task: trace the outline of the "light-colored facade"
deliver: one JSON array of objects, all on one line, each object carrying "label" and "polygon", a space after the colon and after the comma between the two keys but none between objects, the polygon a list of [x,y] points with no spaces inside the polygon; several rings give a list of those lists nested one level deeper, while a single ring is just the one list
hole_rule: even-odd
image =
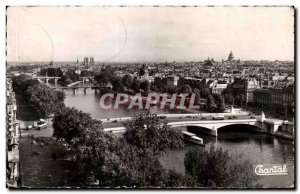
[{"label": "light-colored facade", "polygon": [[12,187],[17,187],[19,176],[19,142],[20,134],[19,123],[16,116],[17,112],[17,110],[15,94],[12,89],[12,81],[11,79],[7,79],[6,86],[6,114],[6,140],[7,159],[6,157],[7,163],[7,178],[6,176],[7,182],[7,186]]}]

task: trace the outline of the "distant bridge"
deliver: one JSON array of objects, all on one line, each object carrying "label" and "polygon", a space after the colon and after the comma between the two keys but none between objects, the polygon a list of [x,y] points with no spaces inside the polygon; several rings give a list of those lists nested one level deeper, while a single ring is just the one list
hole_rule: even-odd
[{"label": "distant bridge", "polygon": [[[62,78],[61,77],[57,77],[53,76],[55,77],[47,76],[36,76],[35,78],[39,81],[41,82],[41,80],[45,80],[46,84],[47,82],[47,85],[49,80],[53,80],[54,78],[55,84],[56,85],[58,79]],[[80,81],[77,83],[82,83],[80,82],[84,83],[86,81],[84,80],[89,80],[93,81],[94,80],[94,76],[83,76],[79,77],[79,79]]]},{"label": "distant bridge", "polygon": [[[170,128],[183,127],[192,127],[196,131],[198,130],[199,132],[214,136],[218,136],[218,131],[222,128],[227,126],[242,125],[246,125],[251,126],[258,131],[267,133],[274,134],[278,131],[279,127],[294,127],[294,125],[286,126],[290,124],[285,121],[276,119],[269,119],[265,118],[264,112],[260,116],[253,118],[249,118],[235,119],[213,120],[214,119],[206,120],[208,119],[203,120],[200,118],[194,118],[188,119],[179,117],[166,120],[167,124]],[[124,126],[120,126],[121,122],[120,124],[114,123],[116,125],[111,124],[105,127],[105,123],[103,123],[104,127],[104,131],[119,132],[123,132],[126,130]],[[245,114],[222,113],[228,116],[233,115],[240,115],[245,117]],[[222,114],[221,112],[217,114]]]},{"label": "distant bridge", "polygon": [[51,86],[49,87],[54,89],[63,91],[67,89],[72,89],[74,95],[75,94],[76,94],[78,89],[83,89],[84,94],[86,94],[88,88],[89,90],[89,88],[95,90],[95,92],[96,94],[99,89],[99,91],[103,90],[107,90],[112,88],[111,87],[105,86],[96,86],[92,85],[88,86],[77,86],[75,85],[79,83],[74,83],[76,84],[70,84],[66,86]]}]

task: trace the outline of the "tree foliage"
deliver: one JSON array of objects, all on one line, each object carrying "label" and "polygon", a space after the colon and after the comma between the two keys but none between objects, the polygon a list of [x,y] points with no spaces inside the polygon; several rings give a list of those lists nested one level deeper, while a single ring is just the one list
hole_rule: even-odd
[{"label": "tree foliage", "polygon": [[83,70],[82,70],[80,74],[80,76],[85,77],[87,77],[94,76],[94,72],[93,71]]},{"label": "tree foliage", "polygon": [[41,70],[38,74],[42,76],[46,76],[47,75],[49,77],[60,77],[64,74],[63,73],[60,68],[54,68],[50,67],[52,68],[47,68],[41,69]]},{"label": "tree foliage", "polygon": [[112,85],[115,90],[124,90],[124,88],[121,78],[117,77],[118,76],[113,76],[110,81]]},{"label": "tree foliage", "polygon": [[[159,157],[156,153],[161,153],[172,147],[179,147],[174,145],[175,142],[170,143],[168,138],[171,132],[165,132],[156,146],[148,146],[150,142],[154,142],[152,138],[144,139],[144,137],[151,135],[145,131],[140,133],[143,138],[143,143],[138,145],[132,142],[128,143],[125,138],[118,138],[111,134],[103,131],[101,123],[92,119],[89,115],[77,110],[73,108],[67,108],[55,117],[53,122],[54,132],[54,136],[66,142],[68,146],[74,155],[75,160],[79,163],[83,165],[84,169],[91,174],[98,183],[97,186],[106,187],[118,187],[122,186],[131,187],[164,187],[168,186],[173,187],[187,185],[185,177],[175,172],[168,172],[162,167],[159,161]],[[154,117],[147,116],[141,122],[151,123]],[[152,128],[153,137],[157,137],[158,133],[157,128]],[[136,133],[130,130],[126,137],[131,133]],[[138,122],[134,123],[139,126]],[[181,139],[177,139],[179,143]]]},{"label": "tree foliage", "polygon": [[100,73],[96,75],[95,76],[94,78],[97,83],[101,85],[109,83],[114,76],[114,71],[111,67],[107,67],[104,69],[102,69]]},{"label": "tree foliage", "polygon": [[126,132],[124,134],[124,138],[126,142],[138,148],[141,153],[148,153],[150,152],[157,156],[160,156],[165,153],[171,149],[179,148],[183,146],[183,143],[181,137],[181,133],[178,131],[170,129],[170,128],[166,123],[161,121],[157,116],[157,115],[146,112],[139,115],[134,116],[133,119],[125,123]]},{"label": "tree foliage", "polygon": [[255,186],[256,176],[254,176],[253,166],[250,160],[246,159],[241,155],[229,155],[228,151],[224,151],[220,148],[216,149],[212,146],[210,150],[208,151],[204,149],[193,149],[186,153],[185,160],[185,165],[186,173],[193,177],[201,184],[206,187],[215,187],[238,188],[242,188],[251,187]]},{"label": "tree foliage", "polygon": [[35,108],[40,114],[44,118],[59,111],[64,107],[64,103],[63,103],[65,96],[63,92],[54,90],[49,88],[48,86],[42,85],[36,80],[32,79],[27,76],[21,75],[13,78],[13,85],[14,91],[17,91],[17,93],[24,96],[27,101],[35,107]]},{"label": "tree foliage", "polygon": [[190,85],[186,84],[181,87],[181,92],[184,93],[188,93],[188,94],[192,93],[192,89]]},{"label": "tree foliage", "polygon": [[140,88],[140,81],[136,79],[134,79],[131,87],[135,92],[139,92]]},{"label": "tree foliage", "polygon": [[212,95],[209,95],[207,99],[207,107],[209,111],[214,112],[217,110],[217,104],[216,104]]},{"label": "tree foliage", "polygon": [[223,112],[225,109],[225,101],[222,95],[220,94],[213,94],[214,101],[216,102],[217,107],[217,111],[219,112]]},{"label": "tree foliage", "polygon": [[62,139],[69,143],[73,138],[81,136],[85,131],[87,129],[94,127],[98,129],[98,130],[102,130],[102,126],[100,121],[94,120],[91,118],[89,114],[85,113],[74,108],[66,107],[58,114],[56,114],[53,120],[53,136],[57,138]]},{"label": "tree foliage", "polygon": [[127,74],[123,76],[122,81],[123,85],[128,88],[130,88],[133,82],[133,79],[131,75]]},{"label": "tree foliage", "polygon": [[140,86],[140,90],[141,89],[145,91],[149,91],[151,86],[149,81],[147,80],[143,80],[145,81],[141,82]]}]

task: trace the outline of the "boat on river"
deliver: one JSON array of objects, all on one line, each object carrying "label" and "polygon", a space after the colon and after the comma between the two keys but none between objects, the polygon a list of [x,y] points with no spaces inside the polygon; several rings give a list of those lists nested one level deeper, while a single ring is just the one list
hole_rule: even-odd
[{"label": "boat on river", "polygon": [[189,142],[200,145],[201,146],[205,146],[203,142],[203,139],[199,137],[195,134],[187,131],[181,131],[181,132],[183,135],[183,139]]}]

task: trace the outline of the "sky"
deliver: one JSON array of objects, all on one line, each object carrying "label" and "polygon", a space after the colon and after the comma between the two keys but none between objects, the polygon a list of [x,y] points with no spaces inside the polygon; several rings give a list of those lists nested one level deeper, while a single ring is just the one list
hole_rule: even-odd
[{"label": "sky", "polygon": [[56,61],[83,61],[84,56],[94,57],[95,61],[108,62],[153,62],[176,61],[203,61],[209,57],[219,61],[227,58],[231,50],[237,60],[294,60],[294,10],[289,7],[62,7],[19,7],[8,7],[7,12],[7,61],[41,61],[45,62]]}]

